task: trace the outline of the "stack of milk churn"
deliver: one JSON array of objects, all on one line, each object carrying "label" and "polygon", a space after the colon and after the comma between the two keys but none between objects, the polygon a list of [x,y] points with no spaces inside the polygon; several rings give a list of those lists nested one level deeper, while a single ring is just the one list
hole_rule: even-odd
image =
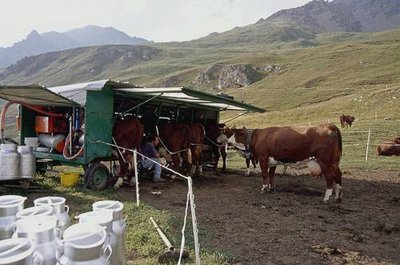
[{"label": "stack of milk churn", "polygon": [[80,222],[70,226],[69,208],[65,203],[65,198],[52,196],[35,199],[33,207],[24,208],[26,197],[15,195],[0,196],[0,265],[7,265],[124,265],[125,231],[126,225],[122,217],[123,204],[118,201],[98,201],[93,204],[93,211],[81,214],[75,218]]},{"label": "stack of milk churn", "polygon": [[36,160],[32,150],[33,146],[18,146],[14,144],[0,144],[0,181],[4,180],[23,179],[31,179],[35,177],[36,165]]}]

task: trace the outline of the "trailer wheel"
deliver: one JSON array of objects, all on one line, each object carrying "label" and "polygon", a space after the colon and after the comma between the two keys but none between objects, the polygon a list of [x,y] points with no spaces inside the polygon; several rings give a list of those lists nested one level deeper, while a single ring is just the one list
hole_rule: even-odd
[{"label": "trailer wheel", "polygon": [[85,171],[85,173],[84,177],[87,182],[87,186],[92,189],[95,190],[104,190],[108,185],[110,174],[108,169],[105,165],[98,163],[93,163],[95,164],[90,164]]}]

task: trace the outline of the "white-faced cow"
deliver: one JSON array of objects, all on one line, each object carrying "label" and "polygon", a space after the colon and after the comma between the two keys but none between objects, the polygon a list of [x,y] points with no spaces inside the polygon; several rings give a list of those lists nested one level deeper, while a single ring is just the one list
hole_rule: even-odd
[{"label": "white-faced cow", "polygon": [[249,145],[250,151],[254,154],[254,159],[260,163],[263,179],[262,192],[270,191],[274,190],[274,175],[276,166],[269,168],[269,158],[286,163],[294,163],[314,157],[321,169],[320,174],[324,176],[326,181],[326,189],[324,202],[328,202],[333,193],[334,188],[336,201],[341,202],[341,179],[342,173],[339,168],[339,164],[342,152],[342,140],[341,133],[338,127],[332,124],[325,124],[315,127],[273,127],[262,129],[253,129],[251,135],[246,128],[240,129],[231,129],[229,141],[231,144],[241,143],[245,145]]}]

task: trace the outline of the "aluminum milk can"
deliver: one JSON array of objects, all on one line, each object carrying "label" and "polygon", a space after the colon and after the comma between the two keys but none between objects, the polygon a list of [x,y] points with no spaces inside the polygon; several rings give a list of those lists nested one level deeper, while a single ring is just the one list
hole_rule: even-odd
[{"label": "aluminum milk can", "polygon": [[34,251],[34,249],[29,239],[25,238],[11,238],[13,239],[8,239],[0,241],[0,264],[3,265],[42,265],[42,258],[40,254]]},{"label": "aluminum milk can", "polygon": [[12,216],[16,216],[16,213],[24,208],[24,203],[27,198],[22,196],[16,195],[2,195],[4,196],[0,196],[0,219],[1,217]]},{"label": "aluminum milk can", "polygon": [[24,202],[28,198],[17,195],[4,195],[0,197],[0,240],[11,238],[13,231],[13,225],[17,218],[16,216],[17,212],[18,212],[24,208]]},{"label": "aluminum milk can", "polygon": [[80,223],[69,226],[63,233],[63,254],[58,260],[57,265],[114,265],[110,263],[110,258],[112,254],[112,250],[110,244],[105,244],[106,238],[106,233],[105,228],[99,225],[91,223]]},{"label": "aluminum milk can", "polygon": [[117,255],[117,236],[112,228],[113,222],[113,216],[111,211],[91,211],[93,212],[88,212],[80,214],[77,218],[79,218],[79,223],[92,223],[97,224],[103,227],[105,227],[107,236],[106,241],[111,247],[113,252],[110,258],[110,264],[120,264],[122,258]]},{"label": "aluminum milk can", "polygon": [[26,208],[20,211],[16,214],[16,218],[19,219],[21,219],[33,216],[52,216],[53,210],[53,209],[51,206],[47,205],[43,205],[41,206],[37,206]]},{"label": "aluminum milk can", "polygon": [[66,199],[62,197],[59,197],[50,196],[46,197],[42,197],[34,200],[34,204],[35,206],[48,205],[52,207],[53,209],[53,216],[57,217],[58,221],[57,227],[61,229],[63,231],[67,228],[70,223],[70,218],[68,214],[69,210],[69,208],[65,203]]},{"label": "aluminum milk can", "polygon": [[93,211],[111,211],[113,215],[113,222],[112,229],[116,236],[117,240],[117,245],[115,250],[116,254],[115,255],[119,258],[118,263],[112,265],[125,265],[125,249],[126,225],[125,221],[122,217],[122,210],[124,206],[121,202],[117,201],[109,200],[105,200],[103,201],[99,201],[92,204]]},{"label": "aluminum milk can", "polygon": [[27,238],[30,240],[35,251],[37,251],[43,258],[42,265],[52,265],[56,264],[57,259],[56,257],[59,244],[60,246],[60,241],[56,234],[61,234],[57,230],[57,218],[53,216],[31,216],[21,219],[20,219],[15,222],[15,232],[13,237],[20,238]]},{"label": "aluminum milk can", "polygon": [[36,173],[36,159],[32,152],[32,146],[18,146],[18,152],[20,156],[19,170],[21,179],[22,178],[26,178],[31,179],[35,177]]},{"label": "aluminum milk can", "polygon": [[19,171],[19,167],[20,157],[18,152],[17,151],[17,146],[14,144],[1,144],[0,147],[0,180],[8,180],[18,178],[20,177]]}]

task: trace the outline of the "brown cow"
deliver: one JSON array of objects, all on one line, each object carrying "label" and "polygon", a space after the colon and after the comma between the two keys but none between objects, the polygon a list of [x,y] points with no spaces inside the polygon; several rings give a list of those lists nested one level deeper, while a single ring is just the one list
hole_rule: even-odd
[{"label": "brown cow", "polygon": [[[123,148],[130,149],[139,149],[143,138],[144,129],[142,124],[137,117],[130,116],[123,118],[117,118],[114,123],[113,130],[113,139],[115,142],[115,144]],[[117,154],[120,166],[118,177],[126,177],[130,175],[129,169],[129,165],[132,159],[133,152],[120,149],[114,149],[115,153]]]},{"label": "brown cow", "polygon": [[340,121],[341,125],[342,128],[347,127],[351,127],[353,122],[354,122],[355,118],[354,116],[342,114],[340,117]]},{"label": "brown cow", "polygon": [[188,125],[182,124],[177,124],[165,123],[158,125],[158,136],[161,142],[161,146],[165,147],[172,157],[172,169],[177,171],[180,164],[180,159],[179,155],[182,155],[184,167],[187,167],[188,170],[192,163],[190,147],[190,129]]},{"label": "brown cow", "polygon": [[384,143],[377,146],[377,154],[380,156],[400,156],[400,137],[398,137],[392,141],[390,141],[384,142]]},{"label": "brown cow", "polygon": [[202,175],[202,146],[204,139],[205,133],[205,129],[203,125],[198,123],[193,123],[195,124],[190,124],[188,125],[190,129],[190,146],[192,157],[192,161],[191,176],[195,175],[196,174]]},{"label": "brown cow", "polygon": [[328,202],[333,192],[333,187],[335,182],[335,200],[341,202],[341,179],[342,173],[339,168],[339,164],[342,151],[342,140],[339,128],[332,124],[324,124],[316,127],[301,128],[291,127],[273,127],[262,129],[254,129],[250,136],[246,128],[233,130],[233,135],[229,138],[229,142],[233,144],[240,143],[245,144],[249,144],[250,150],[253,154],[255,160],[259,162],[262,173],[263,181],[262,192],[274,190],[274,175],[276,166],[268,169],[269,158],[271,157],[278,161],[293,163],[307,159],[314,156],[321,169],[321,174],[325,177],[326,183],[326,189],[324,202]]}]

